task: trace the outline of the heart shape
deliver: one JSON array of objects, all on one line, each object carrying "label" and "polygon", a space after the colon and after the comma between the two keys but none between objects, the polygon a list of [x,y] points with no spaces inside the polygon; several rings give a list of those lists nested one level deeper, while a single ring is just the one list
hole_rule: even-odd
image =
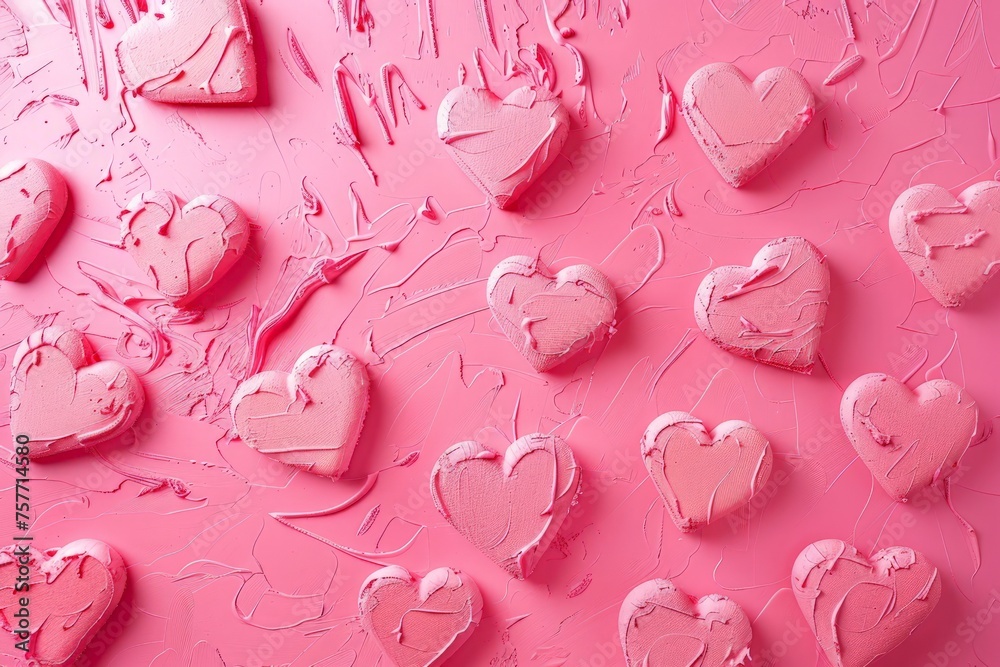
[{"label": "heart shape", "polygon": [[152,191],[136,196],[122,214],[122,244],[156,288],[172,305],[180,307],[188,304],[212,286],[235,264],[246,248],[249,236],[249,222],[240,208],[229,199],[217,196],[202,195],[183,205],[174,194],[162,191]]},{"label": "heart shape", "polygon": [[144,405],[144,393],[139,379],[133,370],[116,361],[99,361],[92,347],[80,332],[59,326],[50,326],[34,332],[20,344],[14,355],[10,407],[11,431],[16,436],[25,435],[29,440],[29,457],[33,460],[91,446],[113,438],[129,430],[141,413]]},{"label": "heart shape", "polygon": [[729,420],[708,432],[701,421],[688,413],[676,411],[658,416],[646,430],[641,445],[643,459],[650,476],[659,491],[676,526],[684,532],[694,531],[746,505],[768,480],[772,466],[772,453],[767,439],[752,425],[743,421]]},{"label": "heart shape", "polygon": [[492,312],[505,335],[537,371],[544,372],[562,363],[584,348],[590,348],[614,331],[617,297],[613,285],[600,271],[588,265],[576,265],[564,268],[553,276],[537,259],[525,256],[514,256],[501,261],[491,273],[487,285],[487,299]]},{"label": "heart shape", "polygon": [[905,547],[888,547],[866,559],[852,546],[840,540],[828,539],[813,543],[804,549],[795,562],[792,573],[792,588],[803,613],[825,655],[834,667],[863,667],[900,645],[933,610],[942,595],[939,571],[920,553]]},{"label": "heart shape", "polygon": [[948,190],[936,185],[924,184],[908,189],[899,196],[890,213],[889,226],[894,245],[906,263],[936,300],[946,307],[961,306],[985,285],[1000,264],[1000,182],[986,181],[970,186],[955,198]]},{"label": "heart shape", "polygon": [[[11,546],[0,549],[0,627],[6,631],[0,644],[0,655],[25,659],[46,667],[72,666],[112,614],[122,597],[126,582],[126,569],[121,557],[111,546],[97,540],[81,539],[60,548],[41,552],[29,546]],[[19,629],[19,619],[15,616],[21,608],[20,600],[23,596],[29,599],[28,654],[16,647],[24,638],[15,634]],[[19,570],[22,566],[28,569],[28,592],[17,591]]]},{"label": "heart shape", "polygon": [[731,352],[758,362],[808,374],[812,371],[827,310],[830,287],[829,270],[824,257],[814,245],[800,237],[784,237],[768,243],[755,256],[751,266],[723,266],[712,271],[703,279],[695,298],[695,318],[700,328],[714,343]]},{"label": "heart shape", "polygon": [[438,135],[455,162],[499,209],[510,208],[519,197],[552,163],[567,140],[569,131],[569,115],[558,99],[544,96],[541,92],[528,87],[517,88],[502,100],[489,90],[463,85],[450,91],[441,102],[437,119]]},{"label": "heart shape", "polygon": [[231,414],[235,430],[241,439],[251,447],[286,464],[299,467],[313,473],[337,479],[346,471],[361,433],[369,403],[369,380],[364,365],[348,351],[332,345],[320,345],[307,350],[297,360],[290,374],[277,371],[264,371],[242,382],[238,387],[231,402]]},{"label": "heart shape", "polygon": [[162,6],[161,12],[147,14],[125,31],[116,50],[119,72],[127,89],[150,100],[172,103],[243,103],[253,101],[257,94],[257,71],[247,11],[243,0],[172,0]]},{"label": "heart shape", "polygon": [[684,88],[681,110],[691,131],[707,156],[725,180],[734,187],[740,187],[760,173],[794,142],[810,123],[815,113],[815,99],[808,83],[799,73],[786,67],[776,67],[764,71],[752,82],[734,65],[727,63],[715,63],[704,66],[692,75]]},{"label": "heart shape", "polygon": [[625,599],[619,613],[619,630],[627,667],[739,667],[749,664],[752,633],[750,621],[738,604],[727,598],[714,593],[697,600],[679,590],[667,579],[655,579],[643,583],[632,590]]},{"label": "heart shape", "polygon": [[59,171],[51,165],[41,160],[31,159],[24,161],[14,161],[6,164],[0,171],[0,210],[5,212],[0,219],[0,280],[18,280],[42,250],[61,219],[67,207],[68,195],[67,184]]},{"label": "heart shape", "polygon": [[878,482],[896,501],[903,501],[912,494],[953,474],[978,431],[978,409],[975,401],[962,387],[948,380],[936,379],[922,384],[912,391],[896,379],[881,373],[862,375],[848,386],[841,401],[840,414],[845,433]]},{"label": "heart shape", "polygon": [[581,487],[581,471],[568,444],[557,436],[534,433],[523,437],[510,444],[504,456],[475,441],[461,442],[444,452],[435,464],[431,476],[431,494],[438,511],[470,542],[513,576],[523,580],[533,571],[565,521]]},{"label": "heart shape", "polygon": [[359,598],[361,622],[366,631],[379,645],[391,664],[397,667],[432,667],[443,664],[467,641],[482,619],[483,599],[474,581],[463,573],[446,567],[436,568],[418,580],[407,569],[397,566],[389,566],[372,573],[362,585]]}]

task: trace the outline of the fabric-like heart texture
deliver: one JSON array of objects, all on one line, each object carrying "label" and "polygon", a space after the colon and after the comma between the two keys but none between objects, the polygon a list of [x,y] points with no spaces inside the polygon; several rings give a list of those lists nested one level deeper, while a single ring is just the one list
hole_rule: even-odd
[{"label": "fabric-like heart texture", "polygon": [[559,100],[531,87],[524,87],[514,90],[502,100],[489,90],[463,85],[450,91],[441,102],[437,118],[438,134],[452,158],[467,175],[487,196],[492,204],[501,209],[510,208],[524,192],[552,163],[567,140],[569,132],[569,116]]},{"label": "fabric-like heart texture", "polygon": [[940,599],[942,583],[939,571],[920,553],[906,547],[888,547],[866,559],[852,546],[840,540],[830,539],[815,542],[804,549],[794,563],[791,580],[792,588],[801,609],[823,652],[834,667],[863,667],[897,647],[929,616]]},{"label": "fabric-like heart texture", "polygon": [[619,632],[628,667],[743,667],[750,664],[751,624],[742,609],[730,599],[716,594],[708,595],[697,600],[679,590],[667,579],[655,579],[639,585],[630,592],[622,604],[619,615]]},{"label": "fabric-like heart texture", "polygon": [[152,191],[135,196],[121,216],[122,244],[161,294],[174,306],[183,307],[205,292],[232,268],[246,248],[250,232],[248,219],[235,203],[224,197],[205,195],[199,196],[185,205],[173,194],[165,191]]},{"label": "fabric-like heart texture", "polygon": [[127,89],[150,100],[171,103],[243,103],[253,101],[257,94],[257,70],[249,21],[244,0],[169,0],[158,13],[148,13],[126,30],[116,50],[119,71]]},{"label": "fabric-like heart texture", "polygon": [[49,163],[39,160],[10,161],[0,169],[0,280],[18,281],[43,249],[47,241],[58,225],[66,210],[68,198],[67,184],[59,171]]},{"label": "fabric-like heart texture", "polygon": [[142,412],[145,399],[140,380],[133,370],[116,361],[100,361],[87,339],[78,331],[58,326],[50,326],[34,332],[18,346],[13,359],[10,406],[11,432],[16,436],[28,437],[29,457],[34,460],[83,448],[114,438],[130,429]]},{"label": "fabric-like heart texture", "polygon": [[297,360],[290,374],[277,371],[264,371],[242,382],[238,387],[231,402],[231,416],[236,432],[244,442],[253,448],[286,464],[296,466],[312,473],[337,479],[346,471],[361,433],[369,403],[369,379],[363,363],[346,350],[332,345],[320,345],[307,350]]},{"label": "fabric-like heart texture", "polygon": [[[126,586],[126,569],[121,556],[109,545],[93,539],[80,539],[60,548],[41,552],[31,547],[8,546],[0,549],[0,644],[0,658],[5,658],[3,665],[28,664],[49,667],[69,667],[74,665],[89,643],[110,618],[121,599]],[[23,639],[14,633],[19,630],[17,614],[20,608],[20,599],[29,595],[28,654],[24,653],[15,645]],[[28,593],[17,591],[19,568],[23,565],[28,566]]]},{"label": "fabric-like heart texture", "polygon": [[722,177],[732,186],[741,187],[756,176],[775,160],[800,136],[812,120],[815,113],[815,99],[808,83],[799,73],[786,67],[776,67],[764,71],[752,82],[734,65],[727,63],[715,63],[704,66],[691,76],[683,92],[681,110],[693,135]]},{"label": "fabric-like heart texture", "polygon": [[362,585],[359,598],[360,617],[365,630],[378,644],[393,667],[436,667],[444,664],[468,639],[480,623],[483,610],[483,599],[474,581],[462,572],[445,567],[434,569],[419,579],[400,566],[389,566],[372,573]]},{"label": "fabric-like heart texture", "polygon": [[475,441],[462,442],[446,450],[435,464],[431,476],[431,494],[438,511],[468,540],[497,564],[519,579],[526,579],[535,568],[565,522],[581,487],[581,471],[568,444],[557,436],[536,433],[524,436],[511,444],[503,455]]}]

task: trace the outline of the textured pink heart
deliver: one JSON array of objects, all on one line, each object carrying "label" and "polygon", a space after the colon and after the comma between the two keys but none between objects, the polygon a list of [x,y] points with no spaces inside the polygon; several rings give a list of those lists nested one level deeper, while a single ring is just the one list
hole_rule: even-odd
[{"label": "textured pink heart", "polygon": [[68,197],[68,188],[60,172],[44,161],[32,159],[7,163],[0,170],[0,272],[0,280],[17,281],[41,252],[47,241],[58,225],[66,209]]},{"label": "textured pink heart", "polygon": [[903,501],[913,493],[948,477],[954,472],[977,432],[978,410],[976,403],[966,391],[955,383],[941,379],[930,380],[912,391],[896,379],[880,373],[863,375],[849,385],[842,398],[840,410],[841,420],[848,438],[881,486],[897,501]]},{"label": "textured pink heart", "polygon": [[569,132],[569,116],[558,99],[545,96],[539,91],[526,86],[513,91],[502,100],[490,91],[463,85],[451,90],[441,102],[437,118],[438,134],[455,162],[499,209],[510,208],[518,198],[552,163],[565,143]]},{"label": "textured pink heart", "polygon": [[434,667],[443,664],[466,642],[478,625],[482,617],[483,601],[475,582],[464,573],[445,567],[434,569],[419,580],[403,567],[389,566],[376,571],[366,579],[361,588],[359,602],[361,622],[365,630],[379,645],[394,667]]},{"label": "textured pink heart", "polygon": [[736,266],[721,266],[706,275],[696,294],[694,313],[699,327],[717,345],[735,354],[763,363],[803,373],[811,373],[817,353],[821,330],[826,316],[830,286],[829,270],[824,257],[814,245],[799,237],[786,237],[769,242],[756,254],[750,267]]},{"label": "textured pink heart", "polygon": [[296,362],[291,374],[275,371],[264,371],[242,382],[238,387],[231,402],[231,415],[236,432],[249,446],[284,463],[302,468],[313,473],[337,479],[346,471],[361,433],[369,402],[369,380],[364,365],[346,350],[332,345],[320,345],[307,350]]},{"label": "textured pink heart", "polygon": [[927,618],[941,597],[941,580],[938,570],[918,552],[906,547],[888,547],[865,559],[853,546],[834,538],[816,542],[803,549],[793,567],[791,582],[798,603],[823,652],[834,667],[863,667],[897,647]]},{"label": "textured pink heart", "polygon": [[617,299],[614,287],[602,273],[589,265],[575,265],[563,269],[553,276],[537,259],[525,256],[514,256],[501,261],[491,273],[487,285],[487,299],[493,314],[505,335],[537,371],[544,372],[564,362],[581,350],[591,347],[613,332]]},{"label": "textured pink heart", "polygon": [[749,664],[752,633],[750,621],[738,604],[725,597],[713,594],[697,600],[676,588],[669,579],[656,579],[642,583],[632,590],[625,599],[619,612],[619,631],[627,667],[739,667]]},{"label": "textured pink heart", "polygon": [[937,185],[924,184],[908,189],[899,196],[890,213],[889,228],[895,247],[907,264],[937,301],[947,307],[960,306],[982,288],[1000,265],[1000,182],[988,181],[970,186],[956,198],[947,190]]},{"label": "textured pink heart", "polygon": [[244,0],[172,0],[163,5],[161,12],[147,14],[126,30],[116,50],[119,70],[126,88],[150,100],[172,103],[236,103],[253,101],[257,93],[257,73],[251,32]]},{"label": "textured pink heart", "polygon": [[[10,546],[0,549],[0,626],[5,630],[0,641],[0,655],[12,659],[29,659],[32,665],[59,667],[73,665],[112,614],[122,597],[126,582],[126,568],[120,556],[111,546],[97,540],[81,539],[60,548],[41,552],[31,547]],[[14,633],[20,630],[18,614],[22,597],[28,597],[28,655],[15,646],[25,638]],[[23,565],[28,571],[28,592],[18,591],[19,570]]]},{"label": "textured pink heart", "polygon": [[249,222],[239,206],[225,197],[202,195],[184,205],[171,192],[153,191],[136,196],[123,213],[121,227],[122,243],[159,292],[173,305],[180,307],[190,303],[214,284],[235,264],[246,248],[249,236]]},{"label": "textured pink heart", "polygon": [[129,430],[141,413],[144,405],[144,393],[139,379],[134,371],[118,362],[100,361],[86,338],[77,331],[57,326],[50,326],[34,332],[20,344],[14,355],[10,405],[11,429],[14,436],[27,436],[30,458],[36,459],[90,446],[115,437]]},{"label": "textured pink heart", "polygon": [[704,66],[693,74],[684,88],[681,109],[688,125],[705,153],[725,180],[735,187],[740,187],[760,173],[799,137],[811,121],[815,112],[815,100],[808,83],[799,73],[786,67],[774,67],[763,72],[752,82],[736,67],[728,63],[715,63]]},{"label": "textured pink heart", "polygon": [[768,479],[772,466],[772,454],[767,440],[751,423],[735,420],[726,421],[708,432],[701,421],[688,413],[675,411],[658,416],[646,430],[641,445],[643,459],[651,478],[659,491],[674,522],[680,530],[687,532],[696,530],[746,505]]},{"label": "textured pink heart", "polygon": [[513,576],[523,579],[531,574],[562,526],[581,487],[581,472],[569,447],[560,437],[535,433],[524,436],[510,445],[503,456],[478,442],[470,441],[456,444],[443,453],[434,466],[431,477],[431,493],[438,511],[470,542]]}]

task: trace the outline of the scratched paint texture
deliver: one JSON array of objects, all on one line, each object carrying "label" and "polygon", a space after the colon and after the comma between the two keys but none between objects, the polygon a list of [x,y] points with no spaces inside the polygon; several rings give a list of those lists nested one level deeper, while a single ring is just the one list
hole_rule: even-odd
[{"label": "scratched paint texture", "polygon": [[[0,282],[0,373],[9,374],[15,348],[31,331],[51,323],[83,330],[101,358],[125,363],[142,378],[147,407],[129,434],[76,455],[32,464],[35,545],[47,549],[87,537],[111,543],[128,565],[128,587],[120,606],[79,664],[124,666],[380,665],[380,652],[357,619],[359,587],[380,566],[399,565],[419,574],[450,566],[475,579],[484,601],[481,625],[450,662],[456,665],[599,667],[624,664],[616,625],[622,599],[646,579],[669,578],[695,598],[717,593],[738,602],[752,622],[754,665],[793,667],[825,664],[789,586],[792,563],[805,545],[826,538],[845,539],[865,555],[895,544],[918,550],[941,570],[942,600],[918,632],[876,666],[1000,665],[999,455],[991,427],[999,409],[1000,282],[993,281],[960,309],[946,309],[931,297],[893,247],[887,220],[895,197],[913,185],[932,182],[956,194],[975,182],[995,180],[1000,117],[1000,4],[991,0],[714,0],[640,1],[252,0],[247,7],[260,81],[255,103],[235,106],[169,105],[124,94],[113,50],[148,3],[129,0],[0,1],[0,162],[36,156],[61,169],[71,190],[70,212],[34,269],[20,283]],[[498,448],[535,431],[564,437],[582,468],[582,491],[555,541],[526,581],[517,580],[466,541],[435,509],[428,480],[436,459],[458,441],[478,440]],[[368,365],[372,403],[350,468],[338,482],[284,465],[249,448],[232,433],[228,403],[239,382],[263,370],[289,371],[303,351],[322,343],[344,347]],[[762,245],[785,236],[803,236],[826,256],[831,276],[829,306],[812,375],[766,366],[719,349],[699,331],[692,306],[704,275],[720,265],[748,265]],[[952,478],[951,498],[932,488],[899,505],[881,489],[844,435],[838,416],[843,388],[859,376],[878,371],[916,384],[943,377],[963,386],[979,405],[979,434]],[[733,62],[751,78],[776,65],[800,71],[816,95],[815,117],[796,142],[760,175],[737,191],[723,181],[675,110],[690,74],[712,62]],[[437,134],[436,107],[450,89],[484,82],[500,98],[527,84],[559,96],[570,115],[569,138],[547,172],[507,210],[498,210],[451,159]],[[685,411],[712,425],[735,419],[752,422],[771,443],[774,471],[751,505],[689,535],[677,531],[643,465],[639,441],[650,421],[665,411]],[[492,268],[509,255],[535,256],[554,271],[577,263],[595,266],[615,285],[618,303],[614,335],[545,375],[536,373],[491,318],[485,287]],[[219,193],[237,202],[252,222],[248,249],[220,282],[182,312],[166,303],[119,242],[119,214],[138,193],[168,189],[184,201]],[[2,511],[12,504],[13,469],[2,466]],[[4,392],[0,432],[5,463],[11,451]]]}]

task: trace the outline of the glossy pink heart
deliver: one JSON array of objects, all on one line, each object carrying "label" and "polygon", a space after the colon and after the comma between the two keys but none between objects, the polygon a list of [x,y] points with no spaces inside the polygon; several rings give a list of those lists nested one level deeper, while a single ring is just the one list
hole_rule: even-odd
[{"label": "glossy pink heart", "polygon": [[982,288],[1000,266],[1000,182],[988,181],[974,184],[955,197],[948,190],[936,185],[924,184],[908,189],[899,196],[890,213],[889,228],[895,247],[907,264],[937,301],[946,307],[960,306]]},{"label": "glossy pink heart", "polygon": [[[0,633],[0,657],[8,657],[10,666],[27,657],[35,664],[45,667],[68,667],[73,665],[112,614],[122,597],[126,582],[126,568],[120,556],[111,546],[97,540],[81,539],[60,548],[41,552],[31,547],[10,546],[0,549],[0,626],[5,632]],[[20,599],[28,596],[28,655],[15,646],[24,639],[14,633],[20,630],[19,621]],[[20,566],[28,568],[28,592],[18,591]]]},{"label": "glossy pink heart", "polygon": [[562,363],[585,348],[590,348],[613,332],[617,299],[614,287],[602,273],[589,265],[575,265],[563,269],[553,276],[537,259],[525,256],[514,256],[501,261],[491,273],[487,285],[487,299],[493,314],[505,335],[537,371],[544,372]]},{"label": "glossy pink heart", "polygon": [[57,227],[67,207],[68,188],[60,172],[44,161],[32,159],[24,161],[13,161],[0,168],[0,280],[17,281],[41,252],[50,236]]},{"label": "glossy pink heart", "polygon": [[361,588],[359,602],[362,627],[379,645],[391,664],[397,667],[433,667],[444,664],[468,639],[482,618],[483,600],[475,582],[464,573],[448,568],[437,568],[419,579],[400,566],[388,566],[375,572],[366,579]]},{"label": "glossy pink heart", "polygon": [[136,196],[123,213],[121,227],[123,245],[160,293],[172,304],[179,307],[188,304],[212,286],[235,264],[246,248],[249,236],[249,222],[240,208],[232,201],[223,197],[206,195],[200,196],[184,205],[170,192],[152,191]]},{"label": "glossy pink heart", "polygon": [[34,332],[20,344],[14,355],[10,405],[11,431],[16,436],[26,436],[29,440],[29,457],[36,459],[90,446],[115,437],[129,430],[141,414],[144,404],[144,393],[138,377],[131,369],[116,361],[99,361],[92,347],[82,334],[74,330],[52,325]]},{"label": "glossy pink heart", "polygon": [[768,243],[755,256],[751,266],[724,266],[711,271],[703,280],[696,294],[694,313],[699,327],[714,343],[731,352],[758,362],[804,373],[811,373],[817,353],[821,331],[827,312],[830,283],[829,270],[824,257],[816,247],[801,237],[784,237]]},{"label": "glossy pink heart", "polygon": [[794,563],[791,581],[794,594],[805,617],[827,658],[834,667],[863,667],[900,645],[930,614],[941,597],[941,574],[920,553],[905,547],[888,547],[865,559],[853,546],[835,539],[817,541],[804,549]]},{"label": "glossy pink heart", "polygon": [[978,424],[978,410],[975,400],[962,388],[949,380],[937,379],[924,383],[912,391],[896,379],[880,373],[863,375],[849,385],[842,398],[840,410],[841,420],[848,438],[876,479],[891,497],[899,501],[924,488],[949,476],[954,472],[977,432]]},{"label": "glossy pink heart", "polygon": [[566,519],[581,486],[581,471],[568,444],[559,437],[535,433],[518,439],[502,455],[477,442],[470,441],[457,444],[443,453],[434,466],[431,477],[431,493],[438,510],[459,532],[495,562],[517,578],[524,579],[534,570]]},{"label": "glossy pink heart", "polygon": [[502,100],[489,90],[462,85],[450,91],[441,102],[437,119],[438,135],[445,143],[446,149],[458,165],[499,209],[509,208],[520,196],[552,163],[565,143],[569,132],[569,117],[559,100],[529,87],[523,87],[513,91]]},{"label": "glossy pink heart", "polygon": [[244,0],[172,0],[161,5],[161,12],[148,13],[126,30],[116,50],[119,70],[126,88],[150,100],[173,103],[225,103],[253,101],[257,94],[257,72],[250,27]]},{"label": "glossy pink heart", "polygon": [[641,445],[643,459],[651,478],[659,491],[674,522],[680,530],[687,532],[696,530],[746,505],[768,479],[772,465],[772,453],[767,439],[751,424],[736,420],[725,421],[709,433],[700,420],[685,412],[670,412],[657,417],[646,430]]},{"label": "glossy pink heart", "polygon": [[622,604],[619,615],[619,631],[627,667],[739,667],[750,664],[751,623],[742,609],[729,598],[714,594],[697,600],[677,589],[669,579],[655,579],[639,585],[630,592]]},{"label": "glossy pink heart", "polygon": [[760,173],[799,137],[811,121],[815,112],[815,99],[808,83],[798,72],[786,67],[774,67],[763,72],[752,82],[734,65],[727,63],[715,63],[704,66],[693,74],[684,88],[681,110],[691,131],[707,156],[725,180],[735,187],[740,187]]},{"label": "glossy pink heart", "polygon": [[313,473],[337,479],[346,471],[361,433],[369,402],[369,380],[364,365],[346,350],[332,345],[320,345],[306,351],[296,362],[291,374],[277,371],[263,371],[239,384],[231,402],[231,414],[235,430],[244,442],[255,449],[284,463],[302,468]]}]

